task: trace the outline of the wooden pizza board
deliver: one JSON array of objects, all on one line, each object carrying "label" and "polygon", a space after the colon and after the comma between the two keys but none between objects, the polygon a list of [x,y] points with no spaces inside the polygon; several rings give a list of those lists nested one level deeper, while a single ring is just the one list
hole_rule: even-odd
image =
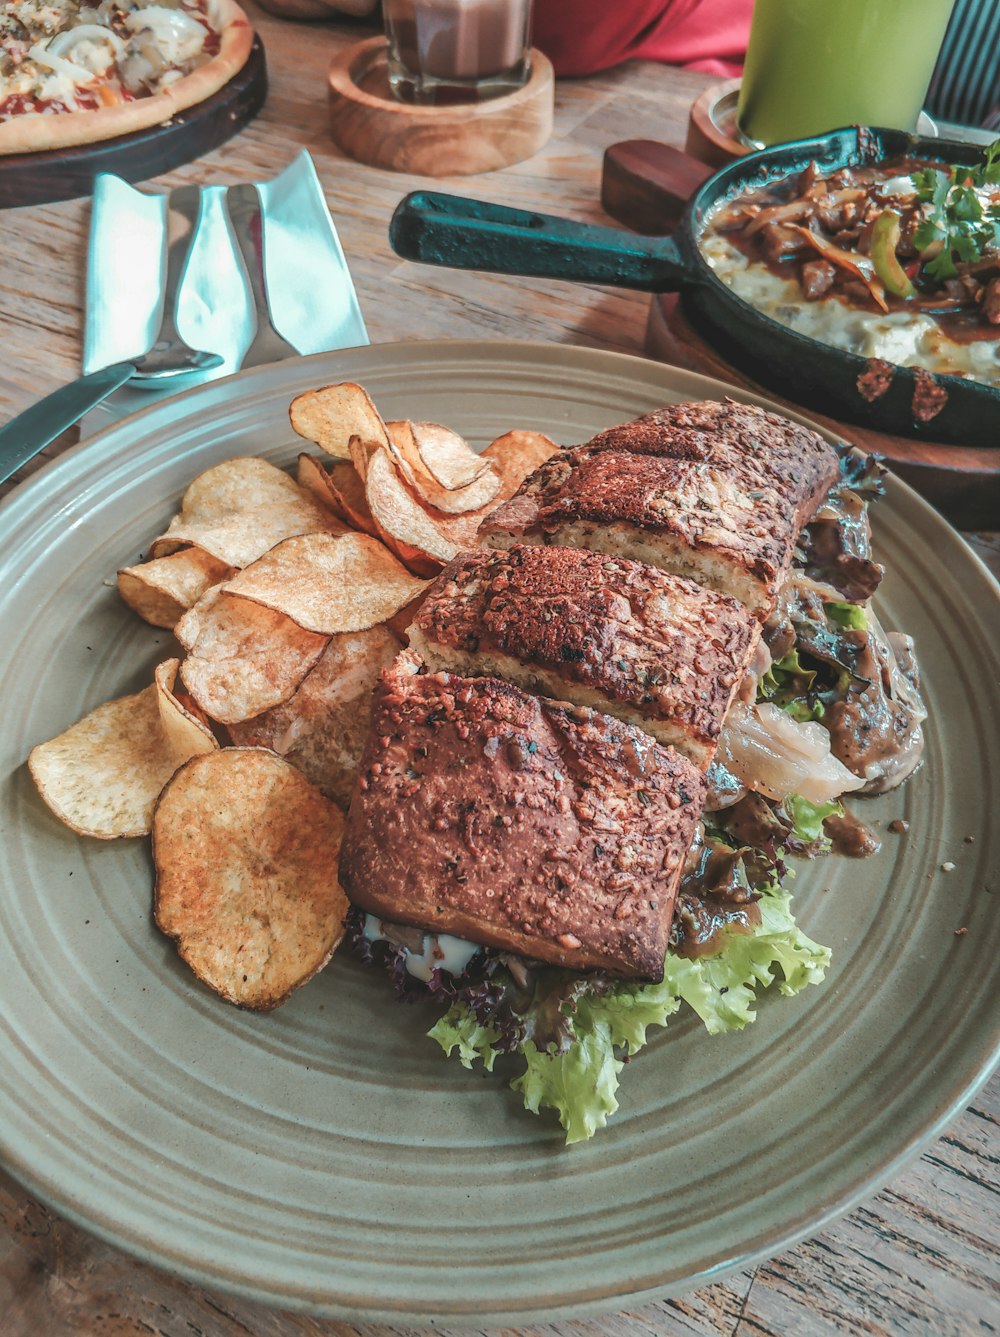
[{"label": "wooden pizza board", "polygon": [[255,37],[247,63],[224,87],[203,102],[174,116],[170,121],[111,140],[58,150],[0,156],[0,207],[14,207],[47,203],[91,194],[96,175],[108,171],[129,182],[139,182],[171,170],[213,150],[232,137],[255,116],[264,104],[267,88],[266,56],[259,37]]}]

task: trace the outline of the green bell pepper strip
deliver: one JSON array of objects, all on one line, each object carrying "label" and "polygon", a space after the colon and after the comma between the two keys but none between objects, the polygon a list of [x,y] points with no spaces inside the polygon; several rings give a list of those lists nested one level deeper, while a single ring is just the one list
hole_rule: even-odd
[{"label": "green bell pepper strip", "polygon": [[889,293],[903,299],[912,299],[916,294],[914,286],[899,261],[896,251],[900,238],[900,216],[892,210],[886,210],[878,216],[873,226],[870,243],[870,257],[876,273]]}]

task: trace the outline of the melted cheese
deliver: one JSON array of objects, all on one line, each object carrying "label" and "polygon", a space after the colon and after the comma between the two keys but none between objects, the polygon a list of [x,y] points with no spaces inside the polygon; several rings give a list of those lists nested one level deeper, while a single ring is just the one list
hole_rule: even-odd
[{"label": "melted cheese", "polygon": [[102,74],[119,58],[125,54],[125,42],[110,29],[94,24],[81,24],[72,28],[66,29],[51,39],[46,48],[47,55],[65,57],[86,72]]},{"label": "melted cheese", "polygon": [[218,22],[210,23],[210,0],[192,0],[178,8],[137,0],[118,0],[115,4],[81,5],[75,0],[8,0],[0,13],[0,104],[11,98],[40,102],[42,113],[79,107],[82,89],[89,95],[83,106],[93,106],[93,95],[105,88],[119,98],[122,84],[134,95],[143,96],[167,86],[209,57],[205,54],[206,22],[216,31]]},{"label": "melted cheese", "polygon": [[180,10],[150,5],[129,15],[125,21],[125,27],[137,37],[147,34],[151,35],[159,54],[165,63],[175,66],[183,64],[197,57],[204,46],[205,28],[189,15]]},{"label": "melted cheese", "polygon": [[[416,953],[407,947],[403,949],[406,970],[411,976],[428,983],[434,970],[444,970],[456,977],[460,977],[474,956],[481,950],[480,946],[450,935],[442,934],[425,934],[422,938],[422,952]],[[383,930],[383,923],[377,916],[366,914],[364,936],[373,941],[391,941]]]},{"label": "melted cheese", "polygon": [[866,358],[881,358],[905,367],[920,367],[934,373],[963,375],[990,385],[1000,386],[1000,337],[962,342],[950,338],[933,317],[905,311],[878,313],[854,308],[836,292],[816,301],[806,301],[797,280],[778,277],[762,264],[753,264],[722,234],[706,230],[699,243],[703,256],[720,279],[740,297],[781,324],[811,338]]}]

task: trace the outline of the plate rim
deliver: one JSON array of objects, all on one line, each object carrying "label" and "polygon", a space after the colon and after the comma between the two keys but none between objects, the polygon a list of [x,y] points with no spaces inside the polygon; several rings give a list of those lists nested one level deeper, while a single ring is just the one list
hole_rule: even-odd
[{"label": "plate rim", "polygon": [[[803,413],[792,413],[762,395],[753,395],[719,380],[624,353],[569,344],[553,344],[529,340],[455,339],[399,342],[317,354],[247,371],[159,402],[106,427],[43,466],[0,502],[0,521],[35,505],[36,495],[51,485],[54,476],[70,475],[90,446],[97,456],[104,439],[163,412],[165,404],[183,419],[191,402],[218,395],[236,382],[265,381],[268,372],[351,357],[392,359],[394,351],[421,348],[431,357],[437,352],[502,359],[544,349],[550,352],[564,351],[571,360],[578,355],[641,370],[647,378],[651,369],[661,369],[665,383],[681,379],[702,389],[704,399],[729,394],[744,402],[758,403],[821,431],[828,439],[836,436]],[[616,1310],[690,1291],[779,1253],[825,1228],[878,1191],[924,1152],[987,1082],[1000,1060],[1000,1037],[959,1091],[944,1102],[936,1118],[875,1170],[827,1203],[819,1214],[811,1213],[757,1247],[684,1279],[614,1293]],[[222,1290],[252,1301],[323,1316],[392,1323],[430,1323],[431,1312],[423,1308],[408,1310],[368,1305],[363,1309],[330,1301],[312,1302],[302,1296],[229,1278],[174,1257],[169,1249],[157,1251],[125,1238],[86,1213],[85,1206],[60,1197],[56,1185],[50,1189],[31,1167],[8,1152],[3,1153],[5,1168],[35,1196],[74,1224],[130,1256],[209,1289]],[[901,480],[893,478],[891,488],[904,508],[915,507],[916,515],[949,532],[995,599],[1000,600],[1000,585],[960,535],[933,508]],[[610,1312],[607,1298],[538,1308],[484,1312],[477,1322],[527,1322],[579,1317]],[[104,457],[103,469],[114,467],[114,457]],[[434,1310],[443,1320],[448,1311]]]}]

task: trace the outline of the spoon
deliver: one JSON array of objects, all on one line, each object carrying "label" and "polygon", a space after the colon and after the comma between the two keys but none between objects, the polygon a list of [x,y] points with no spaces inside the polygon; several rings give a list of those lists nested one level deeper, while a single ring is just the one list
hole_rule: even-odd
[{"label": "spoon", "polygon": [[201,194],[199,187],[189,186],[172,191],[168,201],[166,262],[160,325],[155,342],[144,355],[102,368],[56,390],[0,428],[0,484],[126,381],[159,382],[215,368],[225,360],[219,355],[191,348],[178,333],[175,321],[178,297],[200,216]]}]

